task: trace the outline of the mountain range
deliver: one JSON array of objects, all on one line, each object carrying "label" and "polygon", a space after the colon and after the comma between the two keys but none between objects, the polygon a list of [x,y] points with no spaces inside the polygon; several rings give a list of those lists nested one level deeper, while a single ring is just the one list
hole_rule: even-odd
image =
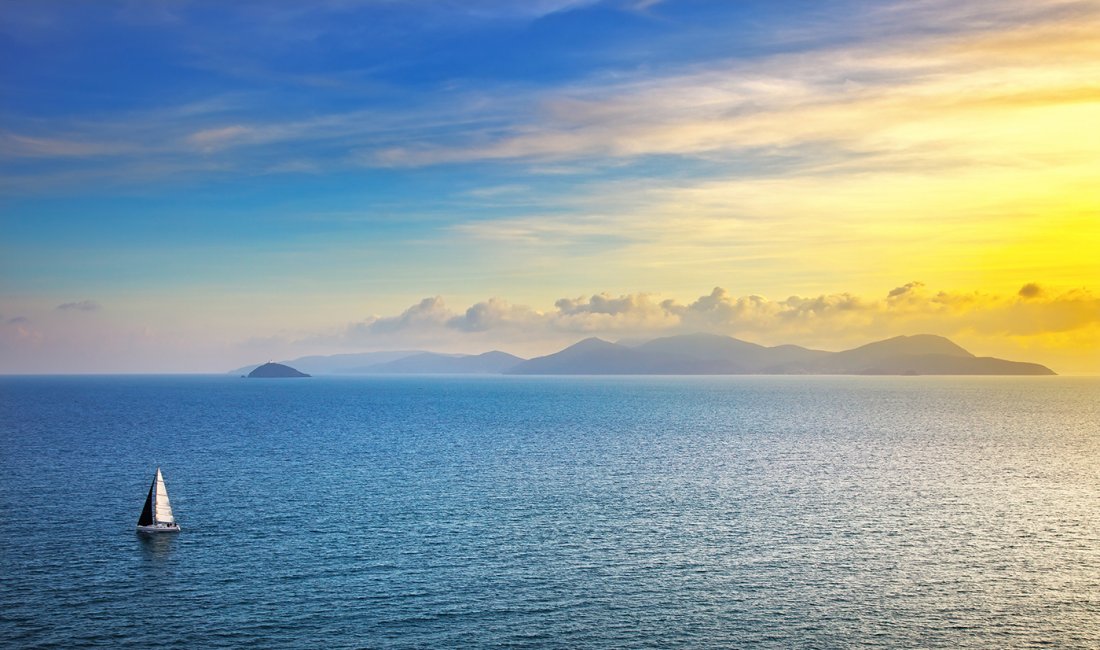
[{"label": "mountain range", "polygon": [[[1039,364],[976,356],[944,337],[932,335],[900,336],[839,352],[815,350],[794,345],[764,346],[721,335],[690,334],[660,338],[637,344],[614,343],[595,338],[585,339],[554,354],[528,359],[497,351],[476,355],[445,354],[421,351],[381,352],[304,357],[282,363],[312,374],[456,374],[591,375],[657,374],[672,375],[771,374],[946,375],[1054,375],[1053,370]],[[232,374],[247,374],[257,366],[235,369]]]}]

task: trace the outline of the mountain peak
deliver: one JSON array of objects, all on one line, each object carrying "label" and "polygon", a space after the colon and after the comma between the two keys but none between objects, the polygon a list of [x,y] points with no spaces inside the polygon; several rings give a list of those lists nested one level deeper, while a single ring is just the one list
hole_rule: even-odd
[{"label": "mountain peak", "polygon": [[564,349],[567,350],[574,350],[578,351],[600,349],[607,349],[624,347],[597,337],[588,337]]},{"label": "mountain peak", "polygon": [[903,335],[871,343],[849,350],[844,353],[872,352],[876,354],[888,353],[893,354],[919,355],[930,354],[972,358],[974,355],[943,336],[928,334],[918,334],[916,335]]}]

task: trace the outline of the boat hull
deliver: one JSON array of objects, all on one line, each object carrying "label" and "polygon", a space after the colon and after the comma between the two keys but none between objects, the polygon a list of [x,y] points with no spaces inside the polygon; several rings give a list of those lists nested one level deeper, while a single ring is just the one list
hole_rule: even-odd
[{"label": "boat hull", "polygon": [[168,533],[179,532],[180,528],[178,524],[168,525],[159,524],[161,525],[153,525],[143,526],[139,525],[136,529],[138,533],[147,533],[151,534],[156,533]]}]

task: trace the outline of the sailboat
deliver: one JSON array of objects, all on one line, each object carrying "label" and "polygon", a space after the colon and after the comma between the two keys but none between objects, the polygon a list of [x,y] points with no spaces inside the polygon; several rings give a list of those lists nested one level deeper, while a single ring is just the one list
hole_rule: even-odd
[{"label": "sailboat", "polygon": [[158,467],[151,485],[142,511],[137,524],[137,531],[143,533],[180,532],[180,526],[175,522],[169,499],[161,471]]}]

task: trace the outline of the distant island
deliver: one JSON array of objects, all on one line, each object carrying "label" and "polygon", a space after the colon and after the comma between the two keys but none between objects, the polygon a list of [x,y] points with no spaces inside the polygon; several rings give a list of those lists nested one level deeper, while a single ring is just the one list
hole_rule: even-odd
[{"label": "distant island", "polygon": [[512,374],[659,374],[714,375],[718,374],[823,375],[1052,375],[1056,373],[1042,365],[975,356],[946,338],[932,335],[900,336],[840,352],[814,350],[792,345],[767,347],[724,336],[694,334],[662,338],[631,347],[590,338],[554,354],[528,360],[510,369]]},{"label": "distant island", "polygon": [[290,366],[278,363],[270,362],[259,366],[247,374],[247,378],[295,378],[310,377],[311,375],[302,372]]},{"label": "distant island", "polygon": [[[504,374],[527,375],[737,375],[1056,375],[1051,369],[1039,364],[1004,360],[991,357],[977,357],[946,338],[934,335],[899,336],[837,353],[789,345],[768,347],[721,335],[693,334],[659,338],[638,344],[614,343],[595,338],[586,339],[553,354],[526,360],[497,350],[478,355],[444,354],[422,351],[380,352],[305,357],[285,362],[317,374]],[[232,372],[252,376],[308,376],[284,364],[268,363],[257,367],[249,366]],[[255,374],[259,371],[296,373],[292,374]]]}]

